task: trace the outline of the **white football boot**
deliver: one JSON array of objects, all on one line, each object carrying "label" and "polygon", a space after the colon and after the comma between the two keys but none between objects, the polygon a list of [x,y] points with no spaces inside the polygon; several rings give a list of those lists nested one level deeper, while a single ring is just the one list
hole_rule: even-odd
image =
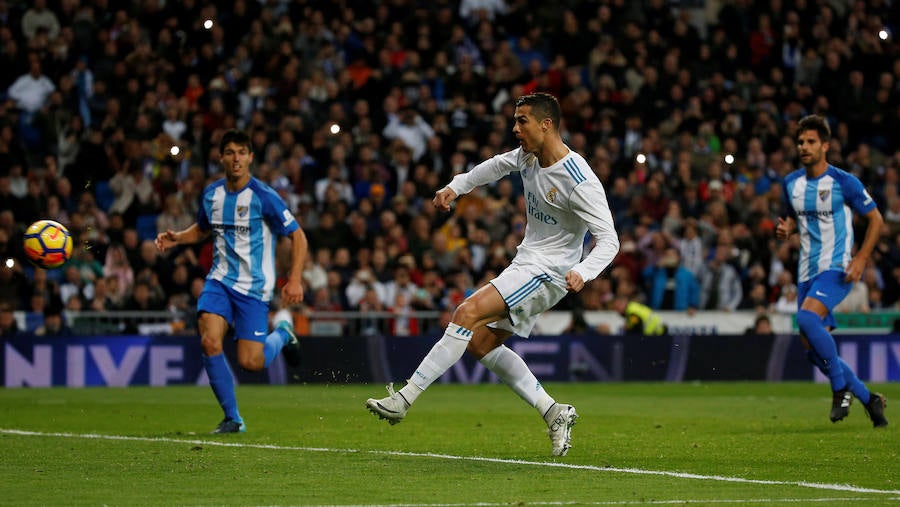
[{"label": "white football boot", "polygon": [[385,419],[392,425],[396,424],[404,418],[410,405],[403,397],[400,393],[395,392],[393,388],[393,383],[390,383],[387,387],[389,396],[378,400],[371,398],[366,401],[366,406],[370,412],[376,415],[381,419]]},{"label": "white football boot", "polygon": [[565,456],[571,445],[571,434],[572,428],[575,424],[578,416],[574,407],[570,405],[555,403],[544,415],[544,419],[548,426],[548,434],[551,440],[552,446],[552,454],[555,456]]}]

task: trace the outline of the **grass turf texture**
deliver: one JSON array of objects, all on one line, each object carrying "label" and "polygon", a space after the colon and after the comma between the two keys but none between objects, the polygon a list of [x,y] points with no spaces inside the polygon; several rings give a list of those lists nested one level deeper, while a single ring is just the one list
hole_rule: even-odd
[{"label": "grass turf texture", "polygon": [[[693,505],[721,505],[723,501],[767,505],[900,505],[900,411],[890,403],[900,403],[900,384],[875,386],[888,397],[889,428],[874,430],[861,405],[855,401],[849,417],[836,425],[829,422],[830,395],[827,386],[808,383],[723,383],[701,384],[578,383],[546,385],[558,401],[574,403],[581,417],[573,432],[573,447],[566,458],[552,457],[543,421],[503,385],[436,385],[423,395],[402,423],[392,427],[365,411],[364,399],[385,395],[381,385],[239,386],[238,397],[248,429],[246,434],[208,435],[222,415],[207,387],[60,389],[0,389],[2,505],[383,505],[620,504],[685,501]],[[690,477],[645,473],[653,470],[704,476]],[[824,483],[825,488],[808,487],[799,483]],[[705,476],[739,478],[730,482]]]}]

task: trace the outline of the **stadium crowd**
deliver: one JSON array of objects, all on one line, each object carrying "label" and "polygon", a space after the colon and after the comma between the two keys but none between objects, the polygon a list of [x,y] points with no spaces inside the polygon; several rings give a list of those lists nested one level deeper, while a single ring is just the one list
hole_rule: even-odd
[{"label": "stadium crowd", "polygon": [[[797,120],[809,113],[823,114],[833,127],[830,162],[860,177],[884,214],[886,226],[866,273],[839,310],[900,309],[900,43],[900,12],[890,0],[557,1],[501,0],[246,0],[218,1],[0,0],[0,256],[16,260],[0,269],[0,333],[10,333],[10,310],[57,316],[64,310],[191,310],[211,260],[210,245],[159,254],[152,243],[158,231],[182,229],[194,220],[202,187],[219,177],[217,139],[228,128],[246,129],[255,144],[255,175],[270,184],[290,205],[309,238],[311,248],[304,276],[307,308],[318,311],[447,310],[506,266],[523,235],[527,207],[516,175],[462,199],[451,216],[435,212],[430,199],[452,176],[493,155],[516,147],[510,121],[516,96],[535,91],[553,92],[564,107],[563,136],[568,145],[585,156],[604,185],[622,244],[610,272],[560,303],[562,309],[607,310],[617,295],[646,302],[653,309],[796,311],[796,243],[774,241],[775,220],[782,212],[781,180],[797,166],[794,137]],[[61,269],[48,272],[29,267],[21,250],[23,230],[42,217],[61,221],[77,239],[74,257]],[[416,334],[415,320],[394,319],[396,334]]]}]

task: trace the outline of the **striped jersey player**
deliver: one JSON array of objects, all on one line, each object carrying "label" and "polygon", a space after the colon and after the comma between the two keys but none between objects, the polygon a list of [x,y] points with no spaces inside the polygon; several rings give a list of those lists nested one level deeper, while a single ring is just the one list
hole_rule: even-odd
[{"label": "striped jersey player", "polygon": [[[829,378],[832,391],[831,421],[836,422],[846,417],[854,395],[862,403],[875,427],[887,426],[887,421],[884,415],[885,399],[883,395],[870,392],[847,364],[838,355],[836,343],[830,332],[836,325],[832,310],[849,294],[853,284],[859,281],[879,237],[883,219],[873,200],[855,176],[828,163],[826,159],[831,135],[830,128],[825,119],[817,114],[801,118],[797,132],[797,150],[803,167],[786,176],[783,187],[783,195],[787,216],[779,218],[776,235],[780,240],[799,233],[798,300],[799,307],[796,319],[809,361]],[[865,216],[868,221],[865,237],[854,254],[853,213]]]},{"label": "striped jersey player", "polygon": [[[527,209],[525,235],[511,264],[488,284],[480,288],[456,308],[444,333],[411,376],[406,386],[396,392],[389,386],[389,397],[365,402],[370,411],[394,424],[404,418],[410,406],[420,394],[468,351],[541,414],[548,427],[553,455],[565,455],[571,445],[571,430],[578,416],[573,406],[556,402],[543,388],[521,357],[502,344],[511,335],[529,336],[538,316],[555,305],[570,291],[579,291],[607,267],[618,251],[619,243],[603,187],[584,159],[565,145],[559,135],[560,108],[556,98],[549,94],[537,93],[520,97],[516,103],[513,131],[521,146],[480,163],[467,173],[458,175],[445,187],[436,193],[433,204],[446,212],[456,197],[517,171],[523,180]],[[590,231],[596,244],[583,259],[584,237]]]},{"label": "striped jersey player", "polygon": [[288,236],[292,242],[290,272],[281,293],[281,305],[288,306],[302,302],[301,274],[307,251],[306,236],[277,192],[250,175],[253,153],[249,136],[242,131],[231,130],[224,133],[220,143],[221,164],[225,177],[207,186],[204,190],[196,223],[181,231],[164,231],[156,239],[157,247],[161,252],[180,244],[192,244],[213,236],[213,262],[197,304],[198,324],[203,354],[202,361],[211,386],[225,416],[213,433],[243,432],[247,428],[238,410],[232,374],[223,351],[223,340],[229,328],[233,325],[239,365],[246,370],[257,371],[268,367],[282,350],[289,365],[296,366],[299,362],[299,344],[293,330],[291,313],[284,309],[276,314],[276,330],[269,332],[269,305],[275,286],[275,250],[277,236]]}]

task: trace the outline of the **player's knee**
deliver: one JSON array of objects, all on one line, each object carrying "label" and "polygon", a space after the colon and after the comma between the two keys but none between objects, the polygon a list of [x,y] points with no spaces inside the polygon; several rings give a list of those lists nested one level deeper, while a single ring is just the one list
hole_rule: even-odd
[{"label": "player's knee", "polygon": [[260,355],[259,357],[247,355],[248,356],[243,356],[239,354],[238,362],[242,369],[249,371],[259,371],[264,368],[265,358]]},{"label": "player's knee", "polygon": [[221,340],[214,338],[210,336],[201,336],[201,347],[204,354],[208,357],[215,356],[222,353],[223,349]]},{"label": "player's knee", "polygon": [[468,328],[472,328],[472,323],[476,321],[479,317],[477,307],[473,302],[466,300],[459,305],[453,313],[451,320],[454,323]]},{"label": "player's knee", "polygon": [[801,309],[796,316],[797,324],[800,330],[804,335],[809,336],[809,330],[822,326],[823,322],[822,318],[814,312]]}]

